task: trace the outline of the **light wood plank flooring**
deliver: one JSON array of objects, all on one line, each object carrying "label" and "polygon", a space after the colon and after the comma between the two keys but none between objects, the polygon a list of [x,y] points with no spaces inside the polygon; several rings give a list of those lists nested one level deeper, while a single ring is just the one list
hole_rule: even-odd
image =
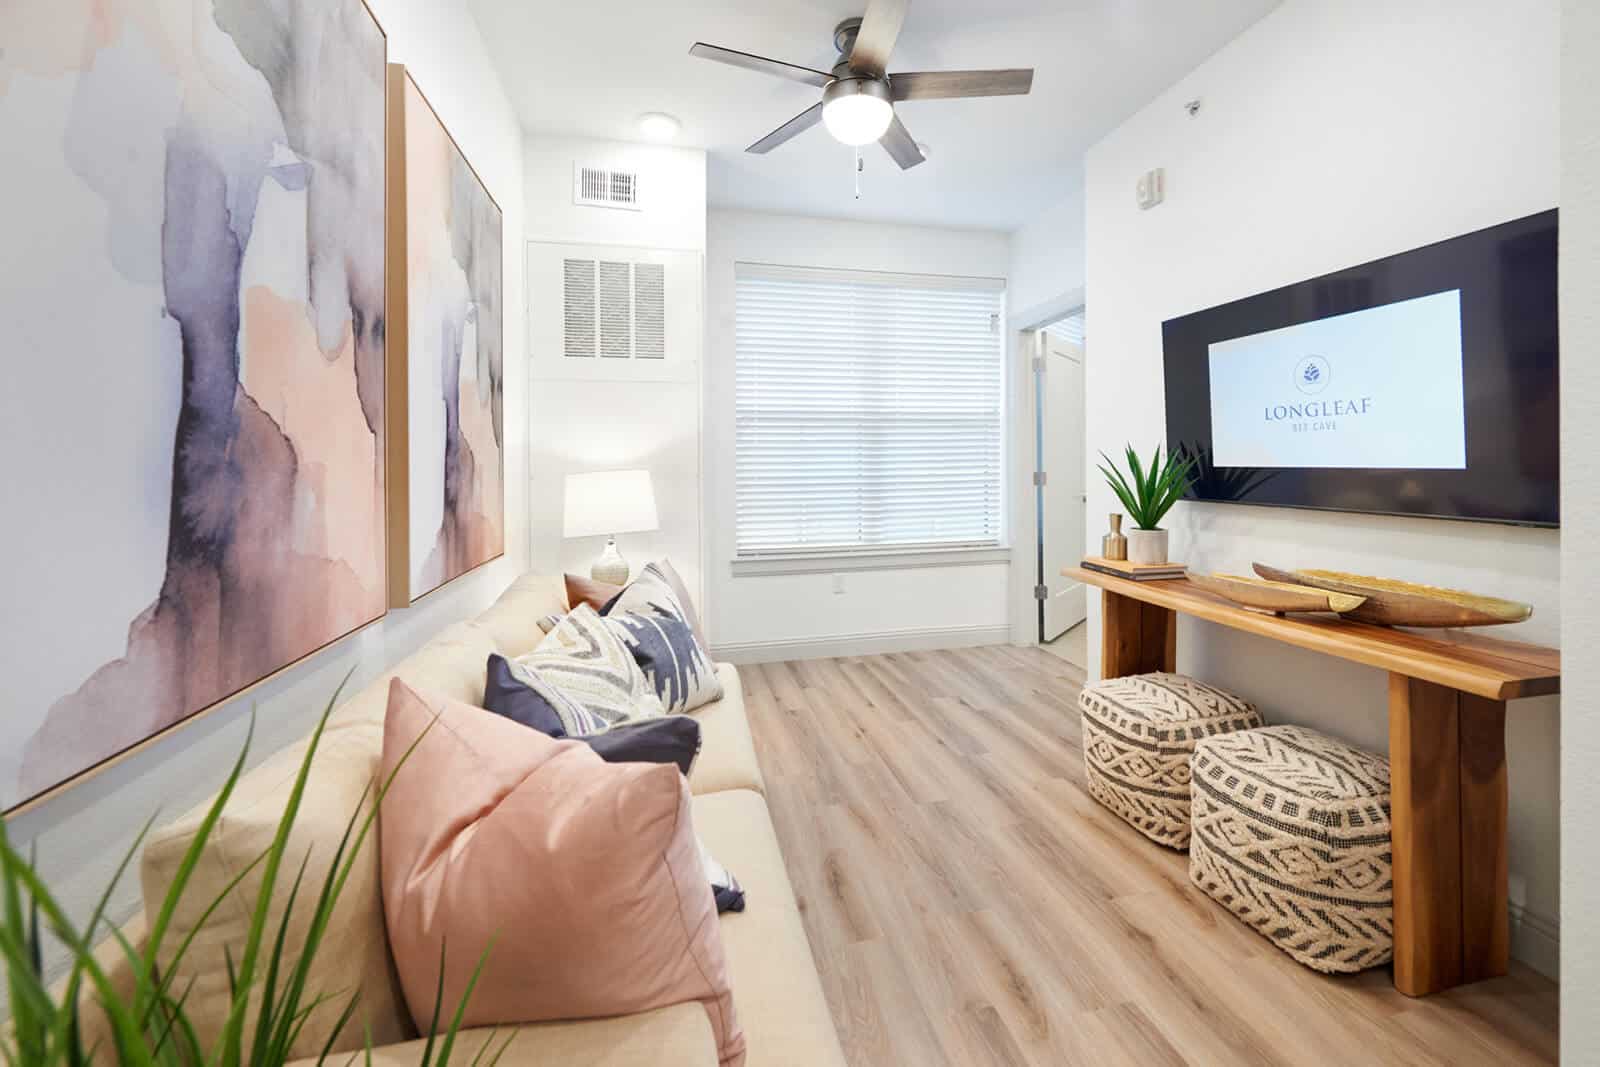
[{"label": "light wood plank flooring", "polygon": [[1320,976],[1297,965],[1188,884],[1186,857],[1150,843],[1094,803],[1084,789],[1076,701],[1082,670],[1040,649],[992,648],[766,664],[741,669],[772,814],[844,1047],[853,1065],[1130,1064],[1513,1064],[1554,1062],[1557,1053],[1555,984],[1518,965],[1510,976],[1420,1001],[1396,993],[1387,968],[1344,979]]}]

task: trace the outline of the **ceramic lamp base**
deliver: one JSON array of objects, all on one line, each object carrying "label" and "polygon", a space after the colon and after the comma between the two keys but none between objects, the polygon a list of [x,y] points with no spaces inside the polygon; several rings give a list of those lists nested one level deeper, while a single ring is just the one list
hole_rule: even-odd
[{"label": "ceramic lamp base", "polygon": [[614,538],[609,538],[604,550],[591,566],[591,578],[595,581],[619,586],[627,584],[630,573],[630,565],[619,552]]}]

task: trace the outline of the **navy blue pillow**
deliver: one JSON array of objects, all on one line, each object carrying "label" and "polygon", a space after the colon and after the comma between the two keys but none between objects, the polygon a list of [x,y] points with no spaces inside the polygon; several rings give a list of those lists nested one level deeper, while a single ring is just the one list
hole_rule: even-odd
[{"label": "navy blue pillow", "polygon": [[558,739],[570,738],[585,741],[607,762],[674,763],[687,776],[701,748],[701,729],[698,721],[682,715],[628,721],[603,732],[573,735],[566,729],[558,712],[546,697],[516,677],[505,658],[492,653],[488,658],[484,704],[486,709]]},{"label": "navy blue pillow", "polygon": [[688,716],[672,715],[655,718],[625,722],[602,733],[580,737],[607,762],[675,763],[686,777],[689,773],[702,745],[700,723]]},{"label": "navy blue pillow", "polygon": [[485,692],[485,708],[555,738],[566,738],[568,734],[555,707],[541,694],[515,677],[507,660],[498,654],[491,654],[488,658]]}]

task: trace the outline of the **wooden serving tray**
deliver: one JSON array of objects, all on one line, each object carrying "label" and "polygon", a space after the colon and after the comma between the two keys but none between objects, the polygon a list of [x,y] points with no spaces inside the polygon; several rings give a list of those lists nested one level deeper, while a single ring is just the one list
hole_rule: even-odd
[{"label": "wooden serving tray", "polygon": [[1280,615],[1290,612],[1328,612],[1343,613],[1353,611],[1364,603],[1366,597],[1315,588],[1307,585],[1225,574],[1205,575],[1189,572],[1186,577],[1192,584],[1243,606]]},{"label": "wooden serving tray", "polygon": [[1464,591],[1336,571],[1315,569],[1288,571],[1255,562],[1253,569],[1263,578],[1365,597],[1364,604],[1342,614],[1359,621],[1392,626],[1430,627],[1464,627],[1494,625],[1522,622],[1531,616],[1532,608],[1528,604],[1479,595]]}]

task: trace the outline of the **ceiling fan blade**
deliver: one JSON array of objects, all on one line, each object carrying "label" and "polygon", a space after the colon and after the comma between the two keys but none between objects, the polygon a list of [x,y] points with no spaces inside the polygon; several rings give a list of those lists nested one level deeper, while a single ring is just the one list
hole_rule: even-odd
[{"label": "ceiling fan blade", "polygon": [[818,123],[822,117],[822,104],[818,103],[807,109],[748,147],[746,151],[750,153],[764,154],[779,146]]},{"label": "ceiling fan blade", "polygon": [[1034,73],[1033,68],[985,70],[898,73],[889,75],[892,98],[897,101],[908,100],[1024,95],[1030,92]]},{"label": "ceiling fan blade", "polygon": [[890,54],[901,31],[907,12],[910,0],[869,0],[848,61],[850,69],[880,78],[885,73]]},{"label": "ceiling fan blade", "polygon": [[912,136],[896,115],[884,134],[880,139],[880,143],[902,170],[909,169],[925,161],[925,157]]},{"label": "ceiling fan blade", "polygon": [[828,73],[756,55],[698,42],[689,49],[691,55],[799,82],[821,88],[834,79]]}]

